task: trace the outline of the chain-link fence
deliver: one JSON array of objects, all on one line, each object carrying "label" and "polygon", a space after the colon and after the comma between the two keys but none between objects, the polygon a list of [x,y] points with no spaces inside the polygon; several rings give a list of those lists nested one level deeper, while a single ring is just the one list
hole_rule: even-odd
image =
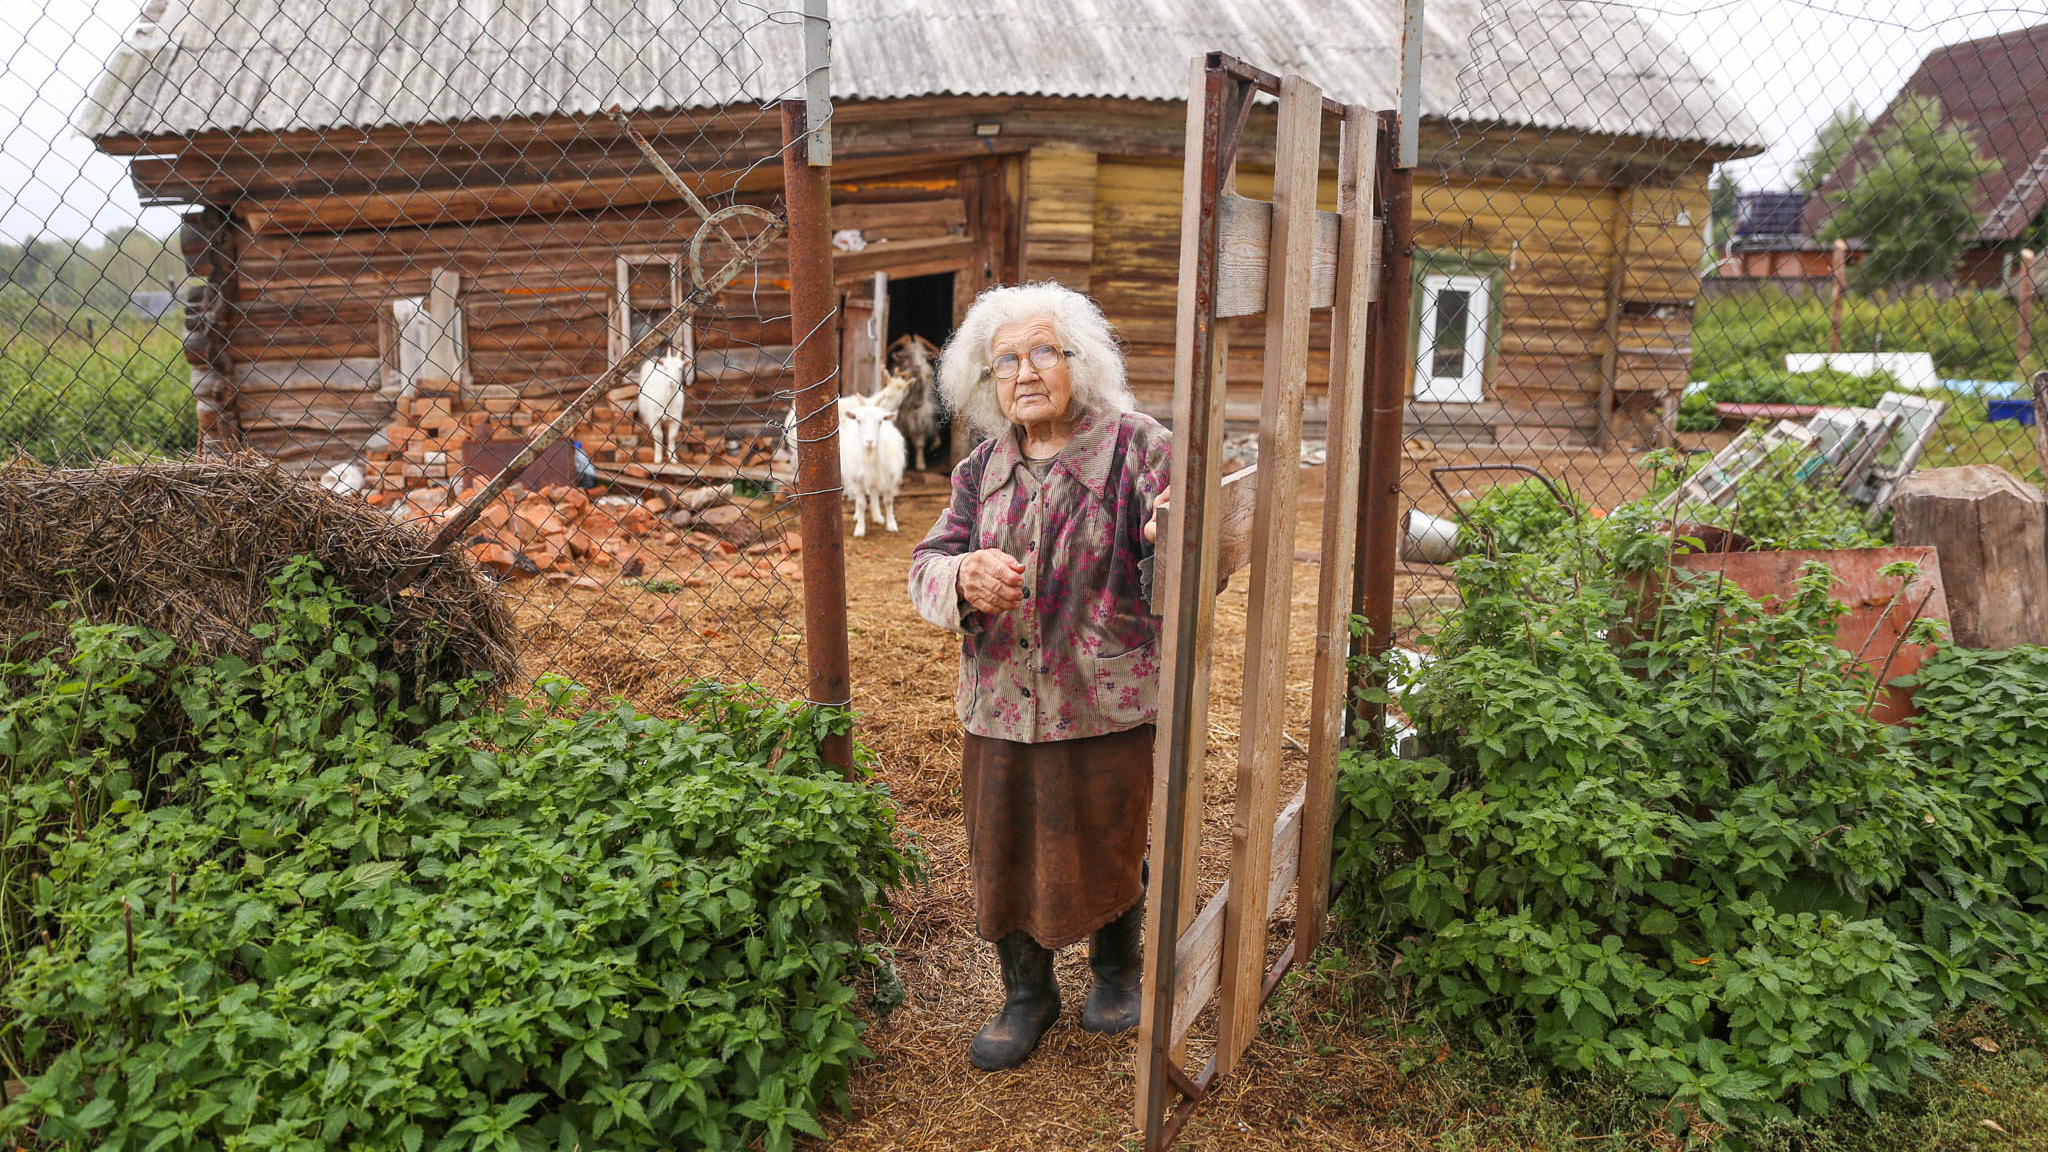
[{"label": "chain-link fence", "polygon": [[[401,515],[442,519],[736,250],[760,238],[782,194],[779,99],[799,94],[814,50],[792,6],[676,0],[47,0],[0,14],[15,43],[1,78],[0,445],[53,465],[244,447]],[[1883,491],[1910,467],[1990,462],[2039,481],[2023,380],[2040,366],[2048,164],[2048,10],[1944,3],[1902,14],[1874,4],[1440,0],[1427,8],[1415,215],[1414,370],[1407,424],[1402,590],[1412,624],[1448,595],[1459,513],[1517,475],[1431,470],[1488,463],[1535,468],[1590,508],[1613,509],[1701,468],[1757,419],[1767,428],[1709,472],[1725,478],[1775,459],[1843,538],[1884,532]],[[831,333],[862,391],[878,385],[886,348],[924,366],[973,292],[991,282],[1053,277],[1094,293],[1128,342],[1133,390],[1150,411],[1168,411],[1178,171],[1180,64],[1131,57],[1132,77],[1052,47],[991,74],[1001,41],[926,5],[841,13],[850,92],[888,96],[854,110],[858,157],[834,175],[838,288],[856,319]],[[752,679],[787,692],[801,679],[802,540],[788,503],[794,331],[785,247],[773,242],[667,341],[665,368],[624,378],[464,539],[478,559],[512,579],[534,666],[641,696],[685,674]],[[1303,70],[1351,96],[1392,104],[1399,29],[1387,18]],[[1734,483],[1691,495],[1690,517],[1739,527]],[[1271,28],[1254,56],[1293,58],[1313,33],[1282,21]],[[1072,48],[1109,39],[1112,22],[1047,30]],[[1177,47],[1247,47],[1174,25]],[[896,33],[918,20],[944,51]],[[1647,469],[1649,450],[1667,447],[1679,466]]]},{"label": "chain-link fence", "polygon": [[[792,323],[789,244],[784,209],[785,99],[800,99],[822,52],[807,47],[801,10],[732,0],[644,3],[586,0],[157,0],[89,5],[53,2],[0,15],[14,37],[0,131],[15,174],[0,191],[0,445],[38,465],[72,465],[243,451],[446,536],[506,583],[531,675],[555,672],[659,708],[694,680],[748,681],[788,697],[805,693],[805,547],[795,495],[796,347],[838,333]],[[495,499],[485,486],[530,446],[540,451]]]},{"label": "chain-link fence", "polygon": [[2041,483],[2028,378],[2041,367],[2048,322],[2037,303],[2048,267],[2033,257],[2048,241],[2048,8],[1949,3],[1910,5],[1647,1],[1430,8],[1472,26],[1454,58],[1427,58],[1415,200],[1414,371],[1407,427],[1400,623],[1422,625],[1454,594],[1443,562],[1485,540],[1461,521],[1543,515],[1558,502],[1527,470],[1539,472],[1590,511],[1646,500],[1779,546],[1826,546],[1883,540],[1889,491],[1911,469],[1988,463]]}]

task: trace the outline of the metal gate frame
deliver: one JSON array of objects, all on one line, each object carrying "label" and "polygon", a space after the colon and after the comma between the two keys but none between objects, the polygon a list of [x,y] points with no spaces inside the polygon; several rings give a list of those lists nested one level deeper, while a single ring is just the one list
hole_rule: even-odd
[{"label": "metal gate frame", "polygon": [[[1328,914],[1336,765],[1350,695],[1347,677],[1355,573],[1384,526],[1359,527],[1361,506],[1382,520],[1394,501],[1369,489],[1368,434],[1385,434],[1383,374],[1368,398],[1367,333],[1370,302],[1378,296],[1385,221],[1374,211],[1393,168],[1395,116],[1329,100],[1302,76],[1280,77],[1216,52],[1192,64],[1182,214],[1181,290],[1177,317],[1172,488],[1161,544],[1165,666],[1155,763],[1152,876],[1145,940],[1146,985],[1138,1051],[1136,1119],[1147,1152],[1168,1148],[1197,1103],[1237,1064],[1256,1032],[1259,1011],[1294,961],[1314,951]],[[1299,470],[1311,309],[1332,307],[1326,487],[1306,784],[1283,808],[1279,795]],[[1195,915],[1216,594],[1231,573],[1248,564],[1252,572],[1229,882]],[[1220,477],[1230,317],[1264,314],[1265,350],[1257,468]],[[1259,93],[1279,98],[1272,203],[1249,200],[1233,191],[1238,145]],[[1213,991],[1219,998],[1217,1046],[1203,1070],[1192,1078],[1182,1066],[1188,1032]],[[1339,121],[1338,212],[1318,211],[1323,117]],[[1268,969],[1268,915],[1290,886],[1297,889],[1295,938]],[[1380,455],[1399,453],[1399,383],[1394,383],[1391,442],[1370,445]],[[1403,337],[1391,363],[1406,357]]]}]

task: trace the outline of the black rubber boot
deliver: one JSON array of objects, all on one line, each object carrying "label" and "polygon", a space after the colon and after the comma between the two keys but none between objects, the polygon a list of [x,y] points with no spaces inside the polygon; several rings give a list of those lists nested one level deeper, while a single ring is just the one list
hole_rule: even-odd
[{"label": "black rubber boot", "polygon": [[1144,915],[1143,899],[1138,904],[1094,933],[1090,942],[1090,966],[1094,979],[1082,1016],[1082,1027],[1089,1032],[1117,1033],[1136,1028],[1141,1012],[1140,977],[1142,963],[1141,938]]},{"label": "black rubber boot", "polygon": [[996,1016],[978,1032],[970,1047],[970,1062],[981,1071],[995,1071],[1013,1068],[1025,1061],[1060,1014],[1060,1000],[1053,968],[1053,953],[1023,931],[1010,932],[996,946],[1007,998]]}]

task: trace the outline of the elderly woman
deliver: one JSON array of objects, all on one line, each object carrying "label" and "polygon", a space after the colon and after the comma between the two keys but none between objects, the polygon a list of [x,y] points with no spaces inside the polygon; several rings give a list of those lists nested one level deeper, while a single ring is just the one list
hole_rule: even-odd
[{"label": "elderly woman", "polygon": [[1119,1033],[1139,1019],[1140,933],[1161,623],[1148,610],[1153,504],[1169,485],[1169,433],[1134,407],[1113,333],[1100,310],[1082,294],[1048,283],[988,290],[974,305],[940,359],[939,386],[956,416],[988,436],[953,470],[950,506],[914,552],[908,590],[921,616],[963,636],[956,708],[966,729],[961,785],[979,935],[995,944],[1007,998],[970,1046],[970,1061],[984,1071],[1014,1067],[1028,1057],[1060,1012],[1052,950],[1088,938],[1093,982],[1081,1020],[1087,1030]]}]

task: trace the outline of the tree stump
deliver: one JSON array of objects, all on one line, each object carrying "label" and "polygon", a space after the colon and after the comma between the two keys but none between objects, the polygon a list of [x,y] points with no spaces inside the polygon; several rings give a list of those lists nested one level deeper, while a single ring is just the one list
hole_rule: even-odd
[{"label": "tree stump", "polygon": [[1939,551],[1954,642],[1965,647],[2004,649],[2020,644],[2048,644],[2048,499],[2004,470],[1989,464],[1915,471],[1899,486],[1891,501],[1895,545],[1932,545]]}]

